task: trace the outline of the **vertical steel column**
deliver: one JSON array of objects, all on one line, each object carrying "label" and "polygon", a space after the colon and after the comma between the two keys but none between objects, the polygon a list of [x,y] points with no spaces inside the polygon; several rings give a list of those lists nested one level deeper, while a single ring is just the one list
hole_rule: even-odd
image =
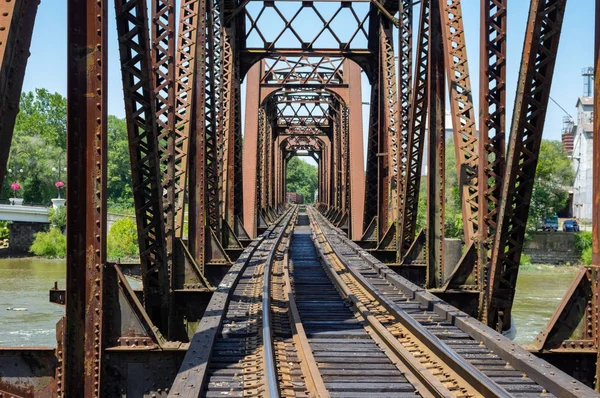
[{"label": "vertical steel column", "polygon": [[181,239],[183,232],[185,201],[187,180],[188,156],[193,109],[194,81],[194,69],[196,53],[196,43],[199,0],[181,0],[180,10],[177,46],[177,75],[176,82],[175,131],[176,135],[174,165],[175,171],[177,200],[174,204],[175,208],[175,236]]},{"label": "vertical steel column", "polygon": [[478,194],[479,190],[477,170],[477,138],[475,126],[475,110],[473,105],[468,65],[462,13],[460,0],[439,0],[441,14],[445,61],[448,83],[450,87],[450,100],[459,183],[462,201],[462,207],[465,243],[469,244],[475,237],[478,229]]},{"label": "vertical steel column", "polygon": [[507,156],[505,176],[498,219],[498,225],[493,248],[492,265],[490,272],[490,297],[487,324],[499,330],[507,330],[510,326],[511,312],[530,203],[531,199],[546,113],[566,3],[566,0],[532,0],[525,40],[519,81]]},{"label": "vertical steel column", "polygon": [[221,88],[219,79],[221,47],[220,46],[220,29],[221,25],[220,8],[217,7],[219,0],[207,0],[207,19],[205,25],[199,24],[199,29],[206,28],[207,36],[203,55],[205,59],[204,63],[206,67],[205,76],[205,96],[204,127],[205,153],[204,174],[206,189],[205,193],[206,197],[205,218],[207,226],[219,237],[221,236],[220,191],[218,170],[219,166],[218,159],[219,124],[220,108],[221,104],[219,96]]},{"label": "vertical steel column", "polygon": [[375,73],[371,80],[371,94],[369,120],[369,128],[367,140],[367,157],[365,179],[365,196],[364,203],[363,234],[378,214],[378,205],[379,201],[378,194],[379,154],[379,92],[380,88],[379,77],[379,66],[378,63],[374,65]]},{"label": "vertical steel column", "polygon": [[152,4],[151,29],[153,82],[155,107],[155,115],[162,175],[162,181],[165,247],[165,264],[167,272],[168,287],[164,293],[168,295],[168,307],[169,330],[172,329],[172,324],[175,320],[172,303],[175,226],[176,176],[175,164],[177,136],[175,130],[175,110],[176,106],[175,85],[176,72],[175,67],[175,15],[174,0],[153,0]]},{"label": "vertical steel column", "polygon": [[345,60],[343,67],[344,77],[348,82],[348,94],[349,100],[347,104],[348,108],[349,138],[349,150],[350,194],[350,206],[351,238],[359,240],[363,232],[363,220],[365,204],[365,179],[364,158],[363,133],[361,71],[360,67],[355,63],[349,60]]},{"label": "vertical steel column", "polygon": [[413,0],[403,0],[399,2],[399,19],[400,25],[398,29],[399,44],[398,65],[398,73],[400,74],[398,96],[399,94],[399,146],[398,163],[399,163],[397,195],[398,209],[396,234],[397,262],[401,262],[402,258],[402,251],[400,243],[400,230],[403,223],[405,194],[405,186],[407,177],[408,157],[408,138],[411,121],[410,105],[412,101],[413,59],[412,48]]},{"label": "vertical steel column", "polygon": [[239,223],[244,221],[244,200],[243,177],[243,148],[241,106],[241,97],[240,74],[238,63],[234,66],[235,76],[235,83],[233,100],[235,101],[234,108],[234,134],[233,138],[234,156],[234,185],[233,189],[234,199],[234,215]]},{"label": "vertical steel column", "polygon": [[160,157],[159,153],[156,114],[156,104],[153,100],[153,80],[152,76],[148,19],[148,12],[145,0],[115,0],[115,5],[124,95],[134,200],[136,211],[136,218],[145,303],[148,314],[152,320],[164,334],[168,334],[168,324],[170,304],[170,286],[165,247],[165,232],[163,206],[163,188],[161,182]]},{"label": "vertical steel column", "polygon": [[206,54],[207,38],[206,29],[207,19],[206,0],[200,0],[198,4],[195,53],[195,63],[193,69],[193,93],[192,104],[194,116],[190,126],[189,177],[189,243],[190,251],[203,273],[204,271],[206,242],[211,239],[206,227],[207,198],[206,165],[206,129],[205,131],[207,98],[206,85],[207,75]]},{"label": "vertical steel column", "polygon": [[407,165],[403,196],[404,200],[401,210],[399,234],[399,242],[400,260],[406,254],[415,238],[423,156],[425,139],[427,127],[427,116],[429,92],[429,53],[430,15],[429,2],[424,0],[421,4],[417,53],[417,61],[412,98],[410,105],[409,129],[407,147]]},{"label": "vertical steel column", "polygon": [[7,170],[7,165],[16,117],[19,111],[19,105],[24,76],[28,58],[35,18],[40,0],[15,0],[0,2],[0,142],[4,143],[0,147],[0,185],[1,187]]},{"label": "vertical steel column", "polygon": [[107,6],[104,0],[70,0],[68,4],[68,39],[67,76],[68,80],[67,145],[67,166],[69,170],[67,177],[67,231],[66,317],[64,339],[62,346],[63,363],[58,372],[58,395],[69,397],[101,397],[102,382],[104,333],[103,311],[104,267],[106,260],[106,159],[107,141],[106,126],[107,104],[105,93],[107,89]]},{"label": "vertical steel column", "polygon": [[445,92],[444,61],[442,39],[442,32],[439,4],[436,0],[430,0],[429,69],[428,78],[429,100],[429,116],[428,168],[427,235],[427,262],[426,287],[440,287],[443,280],[444,250],[444,221],[445,187],[444,181],[445,171]]},{"label": "vertical steel column", "polygon": [[383,238],[385,232],[397,222],[398,218],[400,166],[401,160],[401,138],[398,96],[395,69],[395,65],[392,30],[389,20],[382,18],[380,24],[380,46],[378,55],[380,60],[380,98],[379,102],[380,114],[380,159],[381,171],[379,183],[379,204],[381,208],[379,214],[379,240]]},{"label": "vertical steel column", "polygon": [[505,129],[506,97],[506,56],[507,0],[481,0],[480,84],[480,97],[479,101],[480,111],[478,175],[479,183],[479,228],[478,232],[479,248],[479,266],[482,274],[479,280],[479,289],[484,298],[480,300],[480,315],[487,316],[487,301],[489,270],[491,263],[492,247],[497,225],[497,219],[505,167],[505,150],[506,146]]},{"label": "vertical steel column", "polygon": [[246,96],[245,119],[243,161],[244,166],[243,171],[243,178],[244,204],[243,208],[244,218],[244,226],[250,237],[256,237],[257,213],[258,202],[256,201],[258,188],[257,183],[258,159],[257,155],[258,139],[260,130],[259,126],[260,120],[260,78],[263,67],[263,62],[258,62],[249,69],[246,78]]},{"label": "vertical steel column", "polygon": [[222,132],[224,140],[223,145],[223,194],[224,206],[223,217],[232,228],[235,224],[235,176],[236,124],[235,120],[236,116],[237,101],[238,77],[236,73],[234,54],[234,45],[235,31],[225,30],[225,28],[221,38],[223,51],[221,55],[222,85],[221,99],[223,102],[222,107],[221,120]]}]

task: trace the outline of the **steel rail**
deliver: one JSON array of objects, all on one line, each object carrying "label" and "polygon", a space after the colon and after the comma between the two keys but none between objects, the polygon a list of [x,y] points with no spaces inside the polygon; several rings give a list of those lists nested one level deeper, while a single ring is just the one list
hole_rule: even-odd
[{"label": "steel rail", "polygon": [[[384,279],[412,301],[416,301],[427,307],[434,313],[451,323],[474,340],[478,341],[516,370],[522,372],[536,383],[555,396],[576,398],[585,397],[600,397],[600,395],[579,381],[556,368],[551,366],[545,361],[536,357],[519,345],[470,316],[443,301],[426,290],[402,277],[384,264],[380,262],[352,241],[347,239],[345,247],[354,253],[371,266],[378,276]],[[334,226],[330,226],[331,230],[340,237],[345,237],[344,233]],[[319,214],[324,223],[329,226],[329,222]]]},{"label": "steel rail", "polygon": [[[372,315],[366,306],[352,293],[350,289],[337,273],[330,261],[323,255],[322,257],[324,268],[331,279],[342,294],[346,298],[350,301],[367,324],[371,327],[375,334],[382,341],[383,345],[391,350],[406,370],[405,376],[420,394],[426,397],[448,398],[454,396],[432,373],[428,368],[418,361],[416,357],[390,333],[385,326],[381,324],[376,317]],[[315,245],[321,253],[325,253],[324,249],[315,238]],[[315,222],[313,217],[312,223]]]},{"label": "steel rail", "polygon": [[274,355],[271,322],[271,296],[270,289],[272,265],[275,253],[288,227],[293,216],[297,211],[297,206],[292,209],[292,215],[288,216],[280,234],[276,238],[265,262],[263,282],[262,301],[262,317],[263,347],[265,367],[265,376],[270,398],[279,398],[279,390],[276,366],[276,359]]},{"label": "steel rail", "polygon": [[[324,237],[333,251],[345,268],[363,288],[376,298],[405,328],[413,334],[430,349],[430,350],[447,364],[451,366],[454,371],[478,391],[486,396],[503,397],[511,397],[512,395],[499,385],[493,381],[482,372],[447,346],[436,336],[402,310],[393,302],[382,294],[354,268],[349,266],[348,262],[337,246],[330,240],[320,224],[318,224]],[[311,209],[312,216],[323,220],[323,216],[319,213]]]},{"label": "steel rail", "polygon": [[291,219],[294,209],[290,208],[281,216],[262,234],[255,239],[245,250],[223,279],[214,293],[205,311],[209,315],[202,318],[192,339],[176,378],[167,396],[174,398],[184,396],[199,396],[206,386],[208,369],[213,352],[213,348],[228,306],[231,295],[255,253],[268,237],[287,218],[286,228]]}]

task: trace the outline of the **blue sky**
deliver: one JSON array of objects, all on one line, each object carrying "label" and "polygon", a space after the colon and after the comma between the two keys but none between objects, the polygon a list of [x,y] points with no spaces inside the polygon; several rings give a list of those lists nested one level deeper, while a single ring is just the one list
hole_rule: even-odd
[{"label": "blue sky", "polygon": [[[594,0],[571,0],[568,4],[558,56],[551,96],[572,115],[576,116],[575,107],[577,97],[581,95],[583,90],[582,68],[593,65]],[[23,90],[28,91],[40,86],[66,95],[66,0],[43,0],[40,5],[35,26],[30,58],[28,63]],[[530,2],[522,0],[509,0],[508,5],[509,11],[507,81],[507,123],[511,120],[512,112],[523,43],[524,32]],[[123,118],[124,112],[121,78],[120,76],[113,2],[108,0],[109,6],[109,113]],[[478,90],[479,13],[479,0],[463,0],[463,10],[472,86],[475,94]],[[549,139],[560,139],[562,125],[563,111],[551,101],[549,105],[544,136]],[[363,89],[363,95],[368,102],[368,91]],[[473,98],[477,106],[478,99],[476,93]],[[363,109],[363,118],[367,116],[367,109]]]}]

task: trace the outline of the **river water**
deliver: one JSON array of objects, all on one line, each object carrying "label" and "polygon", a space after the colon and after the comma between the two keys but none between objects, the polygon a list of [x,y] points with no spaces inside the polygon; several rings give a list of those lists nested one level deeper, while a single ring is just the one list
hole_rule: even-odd
[{"label": "river water", "polygon": [[[35,259],[0,259],[0,346],[55,346],[55,325],[64,313],[63,308],[48,302],[48,292],[56,280],[60,288],[64,288],[65,268],[63,261],[50,261]],[[520,272],[517,285],[517,290],[513,312],[518,332],[515,341],[522,344],[530,343],[541,329],[543,329],[574,277],[576,268],[562,268],[540,267],[540,269],[528,269]],[[16,311],[13,309],[27,309]]]}]

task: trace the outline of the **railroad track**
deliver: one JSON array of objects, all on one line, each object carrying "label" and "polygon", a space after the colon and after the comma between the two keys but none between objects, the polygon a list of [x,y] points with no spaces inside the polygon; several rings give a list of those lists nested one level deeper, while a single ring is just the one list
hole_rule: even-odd
[{"label": "railroad track", "polygon": [[395,274],[348,239],[312,207],[301,211],[296,207],[289,210],[245,251],[212,298],[169,395],[175,397],[382,397],[470,397],[599,396],[591,390],[469,317]]}]

